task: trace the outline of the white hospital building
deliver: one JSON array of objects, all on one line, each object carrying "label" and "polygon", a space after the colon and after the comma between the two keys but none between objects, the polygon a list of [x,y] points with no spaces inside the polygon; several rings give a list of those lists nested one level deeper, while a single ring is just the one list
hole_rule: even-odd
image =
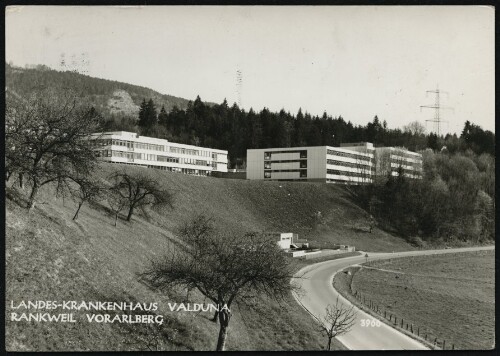
[{"label": "white hospital building", "polygon": [[375,149],[376,173],[380,175],[387,175],[390,171],[392,176],[397,176],[399,169],[403,171],[404,176],[411,178],[422,178],[422,155],[402,148],[392,147],[381,147]]},{"label": "white hospital building", "polygon": [[380,174],[387,174],[390,168],[393,175],[397,174],[398,168],[401,164],[406,176],[413,178],[421,177],[422,168],[421,155],[401,148],[374,148],[372,143],[362,142],[360,143],[345,143],[338,147],[324,146],[254,149],[247,149],[247,179],[254,180],[284,180],[315,181],[331,183],[354,184],[372,183],[375,175]]},{"label": "white hospital building", "polygon": [[99,159],[107,162],[138,165],[146,167],[194,175],[205,176],[209,176],[213,172],[227,172],[227,151],[190,145],[174,143],[167,140],[143,136],[131,132],[119,131],[114,132],[94,133],[92,137]]}]

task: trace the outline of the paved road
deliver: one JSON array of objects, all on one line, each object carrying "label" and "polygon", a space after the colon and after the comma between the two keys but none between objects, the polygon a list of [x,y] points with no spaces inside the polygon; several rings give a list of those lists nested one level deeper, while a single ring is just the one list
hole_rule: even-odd
[{"label": "paved road", "polygon": [[[361,256],[356,256],[318,263],[301,269],[296,275],[303,277],[294,280],[302,289],[301,295],[293,294],[297,301],[310,313],[321,319],[324,315],[327,304],[334,304],[337,296],[342,303],[350,307],[351,303],[341,296],[332,286],[332,280],[335,273],[344,268],[351,265],[365,262],[364,251]],[[383,323],[378,327],[371,327],[361,326],[361,319],[377,320],[371,316],[355,307],[357,314],[355,324],[349,333],[336,338],[350,350],[389,350],[399,349],[413,350],[428,349],[424,345],[404,334]],[[475,251],[489,249],[494,249],[494,245],[489,247],[480,247],[453,249],[415,251],[391,253],[372,253],[368,252],[369,260],[384,259],[399,257]]]}]

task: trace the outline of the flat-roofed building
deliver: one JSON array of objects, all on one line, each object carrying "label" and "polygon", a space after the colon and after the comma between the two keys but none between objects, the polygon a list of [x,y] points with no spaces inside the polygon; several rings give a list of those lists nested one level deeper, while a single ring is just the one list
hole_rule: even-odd
[{"label": "flat-roofed building", "polygon": [[136,133],[121,131],[112,132],[96,133],[92,135],[97,153],[100,160],[113,163],[130,164],[188,174],[203,176],[211,175],[212,172],[227,172],[227,151],[190,145],[174,143],[167,140],[144,136],[140,136]]},{"label": "flat-roofed building", "polygon": [[310,147],[247,149],[247,179],[254,180],[258,179],[265,180],[285,180],[318,181],[332,183],[354,184],[371,183],[374,172],[374,158],[373,145],[369,143],[363,143],[359,151],[343,147],[320,146]]},{"label": "flat-roofed building", "polygon": [[375,168],[377,175],[389,175],[389,171],[392,176],[397,176],[401,169],[405,177],[418,179],[422,177],[422,154],[413,152],[401,147],[380,147],[375,149],[375,159],[376,163]]}]

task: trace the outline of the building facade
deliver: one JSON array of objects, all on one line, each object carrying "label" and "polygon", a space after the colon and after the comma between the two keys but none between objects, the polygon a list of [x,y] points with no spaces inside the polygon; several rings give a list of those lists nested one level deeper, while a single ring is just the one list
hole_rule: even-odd
[{"label": "building facade", "polygon": [[372,183],[375,176],[387,174],[390,170],[392,175],[397,175],[401,168],[406,176],[412,178],[420,178],[422,173],[422,155],[404,149],[391,147],[375,148],[372,143],[362,142],[360,143],[345,143],[338,147],[323,146],[309,147],[276,148],[260,149],[247,149],[247,179],[254,180],[284,180],[317,181],[330,183],[351,184],[361,184]]},{"label": "building facade", "polygon": [[394,147],[381,147],[375,149],[376,173],[378,175],[389,175],[389,171],[392,176],[397,176],[401,170],[405,177],[418,179],[422,178],[422,155],[408,150],[404,148]]},{"label": "building facade", "polygon": [[107,162],[138,165],[146,167],[194,175],[204,176],[208,176],[215,172],[227,172],[227,151],[170,142],[168,140],[142,136],[135,133],[122,131],[117,131],[92,134],[92,137],[99,159]]},{"label": "building facade", "polygon": [[328,146],[254,149],[247,150],[247,179],[276,180],[295,180],[350,184],[372,183],[374,171],[374,157],[373,144],[365,143],[356,150],[352,150],[347,147],[332,147]]}]

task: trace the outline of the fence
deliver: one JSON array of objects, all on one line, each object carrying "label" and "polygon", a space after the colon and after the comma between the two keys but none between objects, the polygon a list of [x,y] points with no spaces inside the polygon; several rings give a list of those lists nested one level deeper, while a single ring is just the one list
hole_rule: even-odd
[{"label": "fence", "polygon": [[395,315],[383,308],[380,308],[379,305],[357,291],[353,291],[353,295],[361,304],[385,319],[394,326],[407,331],[431,344],[436,349],[447,350],[455,350],[455,346],[454,343],[446,342],[446,339],[439,339],[433,335],[417,326],[412,323],[405,322],[403,318],[399,318]]}]

